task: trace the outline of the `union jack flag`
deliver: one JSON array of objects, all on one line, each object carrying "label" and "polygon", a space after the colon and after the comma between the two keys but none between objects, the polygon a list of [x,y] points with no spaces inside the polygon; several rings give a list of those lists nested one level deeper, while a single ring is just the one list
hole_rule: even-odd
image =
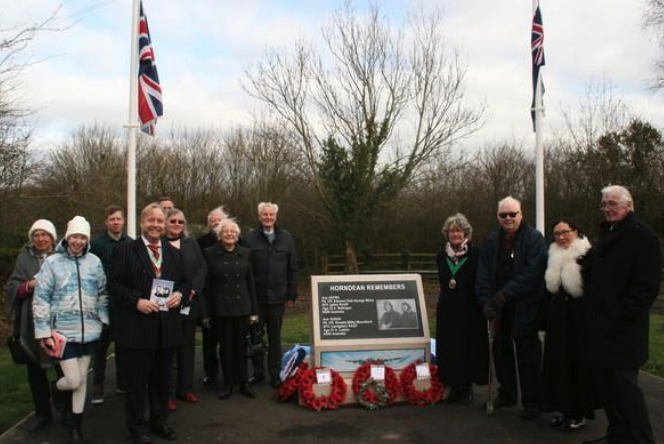
[{"label": "union jack flag", "polygon": [[[540,67],[545,65],[544,48],[544,32],[540,8],[538,0],[532,22],[531,39],[532,71],[533,95],[531,107],[531,116],[533,123],[533,129],[536,130],[535,125],[535,113],[537,86],[540,74]],[[542,95],[544,92],[544,86],[542,81]]]},{"label": "union jack flag", "polygon": [[142,131],[150,135],[154,135],[157,118],[163,115],[162,91],[159,83],[159,79],[156,65],[154,51],[152,47],[148,24],[141,0],[140,5],[139,36],[139,59],[138,82],[138,91],[139,103],[138,109],[141,126]]}]

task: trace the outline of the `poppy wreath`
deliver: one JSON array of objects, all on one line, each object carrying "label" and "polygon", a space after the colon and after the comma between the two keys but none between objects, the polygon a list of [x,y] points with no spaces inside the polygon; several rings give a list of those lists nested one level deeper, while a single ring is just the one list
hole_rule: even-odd
[{"label": "poppy wreath", "polygon": [[417,375],[416,366],[423,363],[419,360],[404,368],[400,375],[400,380],[401,392],[409,403],[421,406],[433,404],[439,402],[442,398],[444,388],[438,377],[438,370],[437,365],[429,364],[430,382],[430,387],[425,390],[419,390],[413,385]]},{"label": "poppy wreath", "polygon": [[393,369],[388,366],[384,366],[385,370],[385,381],[380,381],[374,380],[371,376],[371,365],[384,365],[379,362],[367,362],[357,368],[353,376],[352,385],[353,392],[360,405],[370,410],[374,410],[394,403],[399,392],[399,381]]},{"label": "poppy wreath", "polygon": [[278,399],[283,402],[288,400],[298,391],[301,375],[310,368],[306,362],[301,362],[298,367],[296,371],[281,384],[278,391]]},{"label": "poppy wreath", "polygon": [[325,409],[335,409],[345,401],[347,393],[347,386],[344,380],[339,373],[332,369],[330,369],[332,383],[329,395],[316,396],[313,390],[313,385],[317,383],[316,370],[327,368],[325,367],[314,367],[298,373],[300,373],[299,388],[300,399],[305,407],[318,411]]}]

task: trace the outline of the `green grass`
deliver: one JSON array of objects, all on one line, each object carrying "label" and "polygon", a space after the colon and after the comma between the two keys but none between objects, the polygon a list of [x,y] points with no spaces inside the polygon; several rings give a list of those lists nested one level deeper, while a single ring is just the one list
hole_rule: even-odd
[{"label": "green grass", "polygon": [[664,378],[664,315],[656,315],[651,315],[650,329],[649,360],[643,368],[644,371]]},{"label": "green grass", "polygon": [[21,419],[28,413],[33,410],[33,404],[27,381],[27,370],[25,366],[21,365],[16,365],[12,362],[10,353],[6,347],[0,347],[0,433],[2,433]]},{"label": "green grass", "polygon": [[[0,347],[0,434],[16,423],[31,411],[33,407],[27,380],[27,375],[25,366],[14,365],[6,347]],[[650,359],[642,370],[664,378],[664,315],[651,315],[650,354]],[[309,343],[309,324],[310,314],[286,314],[282,330],[282,341],[286,344],[300,344]],[[435,335],[435,319],[430,317],[429,321],[432,338]],[[200,346],[200,337],[197,342]]]}]

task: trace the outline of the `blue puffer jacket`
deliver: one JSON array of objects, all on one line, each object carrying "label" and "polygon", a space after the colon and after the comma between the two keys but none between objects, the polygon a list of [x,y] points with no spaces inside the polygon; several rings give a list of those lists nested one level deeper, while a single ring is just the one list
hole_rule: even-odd
[{"label": "blue puffer jacket", "polygon": [[68,254],[66,240],[62,239],[55,252],[45,260],[39,272],[35,277],[36,283],[33,299],[33,313],[35,325],[35,335],[37,339],[51,337],[51,330],[56,330],[66,336],[70,343],[88,343],[99,339],[103,324],[109,324],[108,309],[108,294],[106,290],[106,278],[101,261],[98,257],[89,252],[89,243],[82,256],[75,257]]}]

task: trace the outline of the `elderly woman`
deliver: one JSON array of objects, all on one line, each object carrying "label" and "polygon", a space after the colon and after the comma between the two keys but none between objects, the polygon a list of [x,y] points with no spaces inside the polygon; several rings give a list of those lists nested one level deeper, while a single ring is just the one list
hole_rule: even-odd
[{"label": "elderly woman", "polygon": [[200,401],[193,390],[193,377],[195,361],[195,337],[197,321],[205,316],[205,304],[202,294],[207,272],[207,266],[201,250],[197,242],[188,236],[186,225],[186,219],[182,211],[174,208],[168,211],[166,215],[165,235],[171,245],[180,250],[183,258],[186,275],[190,282],[191,288],[190,294],[184,299],[180,314],[184,342],[176,348],[176,355],[177,371],[173,374],[177,376],[171,382],[171,390],[168,403],[168,409],[172,411],[176,410],[175,396],[190,403],[195,403]]},{"label": "elderly woman", "polygon": [[[106,276],[100,259],[89,252],[90,225],[82,216],[76,216],[68,223],[65,237],[58,246],[55,253],[46,259],[37,275],[33,301],[33,312],[35,328],[35,338],[41,340],[41,346],[59,360],[64,376],[58,380],[56,385],[58,390],[72,392],[72,413],[73,421],[70,437],[70,443],[79,444],[83,442],[81,427],[87,386],[86,382],[89,364],[102,330],[102,324],[108,325],[108,296],[106,292]],[[64,336],[67,341],[61,356],[55,356],[57,348],[54,336],[55,331]]]},{"label": "elderly woman", "polygon": [[6,291],[12,305],[12,316],[13,336],[20,338],[21,346],[28,358],[27,365],[28,381],[35,408],[35,415],[29,427],[30,432],[35,432],[44,428],[51,423],[52,417],[50,403],[50,392],[47,369],[52,365],[51,359],[40,349],[39,344],[34,335],[34,322],[32,312],[32,303],[34,290],[36,282],[34,278],[46,258],[53,253],[57,236],[55,226],[49,221],[42,218],[33,223],[28,233],[29,242],[25,250],[18,257],[13,271],[6,285]]},{"label": "elderly woman", "polygon": [[437,308],[436,358],[441,382],[450,388],[444,402],[450,403],[458,402],[469,405],[473,399],[472,383],[483,385],[487,383],[488,353],[486,330],[486,322],[476,301],[475,292],[475,278],[479,255],[479,250],[471,244],[472,227],[464,215],[457,213],[446,220],[441,232],[447,240],[444,250],[437,254],[438,274],[440,286],[440,292]]},{"label": "elderly woman", "polygon": [[584,345],[584,283],[588,276],[591,259],[591,245],[575,223],[563,218],[554,224],[552,229],[554,241],[549,248],[548,264],[545,274],[545,291],[538,316],[540,336],[546,342],[543,362],[540,410],[561,412],[551,420],[550,424],[566,431],[576,430],[586,425],[586,417],[593,416],[596,396],[587,368],[583,365]]},{"label": "elderly woman", "polygon": [[257,303],[249,249],[237,245],[240,229],[233,219],[224,219],[215,229],[219,240],[218,244],[203,251],[208,265],[208,275],[206,287],[206,302],[212,321],[213,337],[220,342],[219,355],[225,382],[218,393],[219,399],[227,399],[232,393],[233,384],[237,381],[239,385],[239,392],[249,398],[254,398],[255,394],[247,385],[247,361],[245,339],[250,322],[257,322]]}]

